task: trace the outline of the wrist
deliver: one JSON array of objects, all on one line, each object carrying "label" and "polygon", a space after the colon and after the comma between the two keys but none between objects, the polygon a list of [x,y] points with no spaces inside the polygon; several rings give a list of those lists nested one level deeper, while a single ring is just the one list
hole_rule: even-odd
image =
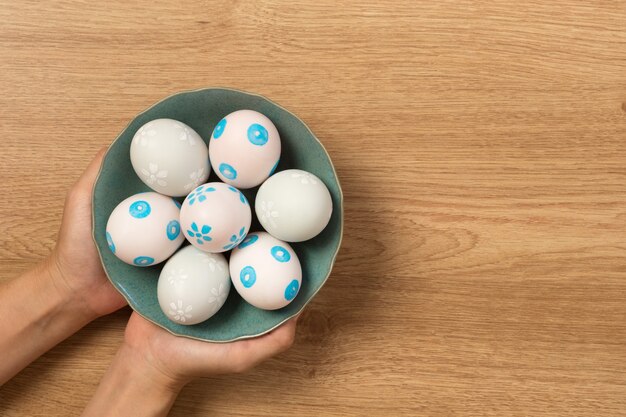
[{"label": "wrist", "polygon": [[102,379],[94,396],[83,413],[83,416],[95,417],[108,416],[123,416],[132,415],[137,417],[148,416],[165,416],[173,404],[180,391],[184,387],[184,383],[168,376],[152,366],[141,353],[127,344],[123,343],[106,373]]},{"label": "wrist", "polygon": [[128,372],[134,374],[139,381],[157,391],[163,393],[172,393],[177,395],[180,391],[190,380],[172,374],[164,370],[152,356],[150,353],[144,352],[137,349],[124,341],[119,350],[119,361],[127,368]]},{"label": "wrist", "polygon": [[50,272],[49,265],[44,261],[18,278],[3,284],[0,288],[0,298],[11,301],[0,305],[0,351],[4,355],[0,364],[0,385],[43,353],[78,330],[89,322],[91,317],[85,315],[84,311],[76,305],[64,290],[58,286]]},{"label": "wrist", "polygon": [[40,275],[43,280],[47,280],[56,297],[66,306],[71,306],[75,313],[79,315],[85,319],[87,323],[101,316],[91,308],[80,293],[81,292],[76,290],[72,284],[73,277],[68,274],[59,260],[56,248],[42,263],[41,267],[44,272]]},{"label": "wrist", "polygon": [[166,370],[150,352],[124,341],[120,347],[117,359],[131,372],[135,374],[139,381],[162,393],[172,393],[177,395],[182,389],[191,379],[176,375]]},{"label": "wrist", "polygon": [[32,295],[34,303],[30,303],[42,316],[39,322],[42,327],[48,325],[56,327],[63,326],[77,330],[96,318],[65,285],[60,274],[56,269],[53,259],[47,258],[28,273],[33,289]]}]

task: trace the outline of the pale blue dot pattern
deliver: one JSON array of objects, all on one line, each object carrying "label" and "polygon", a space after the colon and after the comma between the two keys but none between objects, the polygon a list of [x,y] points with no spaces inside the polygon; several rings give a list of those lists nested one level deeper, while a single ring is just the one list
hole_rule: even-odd
[{"label": "pale blue dot pattern", "polygon": [[179,236],[180,232],[180,225],[178,221],[177,220],[173,220],[168,223],[166,233],[167,231],[167,236],[170,241],[174,240]]},{"label": "pale blue dot pattern", "polygon": [[281,246],[277,245],[277,246],[272,247],[271,252],[272,255],[277,261],[282,262],[287,262],[289,261],[291,257],[287,249]]},{"label": "pale blue dot pattern", "polygon": [[222,136],[223,133],[225,129],[227,123],[227,119],[221,119],[216,126],[213,132],[213,139],[217,139]]},{"label": "pale blue dot pattern", "polygon": [[230,165],[226,163],[221,163],[219,166],[219,170],[222,175],[226,178],[230,180],[233,180],[237,178],[237,171]]},{"label": "pale blue dot pattern", "polygon": [[265,145],[268,141],[268,132],[266,128],[259,124],[255,123],[250,125],[247,132],[248,139],[253,145],[261,146]]},{"label": "pale blue dot pattern", "polygon": [[258,235],[248,235],[241,243],[238,247],[240,248],[238,249],[242,249],[253,244],[254,243],[258,240]]},{"label": "pale blue dot pattern", "polygon": [[299,284],[298,280],[294,279],[289,284],[286,288],[284,294],[285,299],[289,301],[293,300],[297,294],[299,290]]},{"label": "pale blue dot pattern", "polygon": [[280,161],[280,159],[276,161],[276,162],[270,171],[270,176],[273,175],[277,168]]},{"label": "pale blue dot pattern", "polygon": [[140,266],[146,266],[150,265],[154,262],[154,258],[146,256],[138,256],[140,257],[136,257],[133,261],[134,264]]},{"label": "pale blue dot pattern", "polygon": [[146,217],[150,214],[151,210],[150,205],[146,201],[140,200],[131,204],[129,211],[132,217],[140,219]]},{"label": "pale blue dot pattern", "polygon": [[246,266],[241,270],[240,275],[240,280],[242,284],[245,288],[249,288],[253,286],[256,281],[256,273],[253,267],[251,266]]},{"label": "pale blue dot pattern", "polygon": [[116,248],[111,236],[109,232],[107,230],[106,234],[106,238],[108,246],[112,253],[115,254],[116,250]]}]

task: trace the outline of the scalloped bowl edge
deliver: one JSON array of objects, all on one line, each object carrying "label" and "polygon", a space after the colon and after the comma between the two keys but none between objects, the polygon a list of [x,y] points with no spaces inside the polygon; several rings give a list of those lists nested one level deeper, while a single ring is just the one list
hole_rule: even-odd
[{"label": "scalloped bowl edge", "polygon": [[313,299],[325,284],[331,274],[343,240],[344,214],[344,199],[340,181],[330,155],[322,143],[303,120],[287,109],[263,95],[226,87],[205,87],[200,89],[179,91],[164,98],[155,103],[136,115],[131,120],[111,144],[107,146],[107,150],[104,156],[92,190],[92,205],[94,204],[95,188],[102,172],[103,167],[108,156],[111,145],[118,141],[123,132],[129,127],[135,118],[147,112],[160,103],[176,95],[217,89],[236,92],[261,98],[265,100],[288,113],[301,122],[306,129],[310,132],[312,137],[318,142],[330,162],[333,173],[338,186],[340,208],[339,217],[340,233],[337,247],[331,260],[328,272],[320,285],[299,310],[265,331],[254,334],[244,335],[234,338],[226,340],[215,340],[180,334],[169,329],[154,321],[140,313],[132,300],[122,291],[118,287],[109,275],[104,265],[102,255],[99,247],[96,241],[95,230],[95,210],[92,209],[92,238],[102,265],[106,276],[114,287],[124,298],[132,310],[148,321],[176,336],[212,343],[227,343],[239,340],[249,339],[261,336],[270,332],[277,328],[289,320],[299,315]]}]

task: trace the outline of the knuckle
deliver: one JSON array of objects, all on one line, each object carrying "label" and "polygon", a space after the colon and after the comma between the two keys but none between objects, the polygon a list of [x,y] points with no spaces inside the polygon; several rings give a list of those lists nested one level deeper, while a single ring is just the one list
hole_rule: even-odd
[{"label": "knuckle", "polygon": [[294,335],[290,333],[290,334],[287,335],[282,337],[279,341],[279,346],[281,351],[285,351],[292,347],[292,346],[294,342]]},{"label": "knuckle", "polygon": [[250,369],[250,366],[246,363],[242,361],[239,361],[232,365],[232,372],[236,374],[242,374],[246,372]]}]

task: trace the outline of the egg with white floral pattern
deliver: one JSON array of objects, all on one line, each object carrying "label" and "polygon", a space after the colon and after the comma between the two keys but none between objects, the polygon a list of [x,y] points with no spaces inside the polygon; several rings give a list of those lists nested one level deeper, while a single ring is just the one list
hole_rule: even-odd
[{"label": "egg with white floral pattern", "polygon": [[276,173],[263,183],[259,189],[255,201],[255,211],[258,219],[264,229],[276,238],[289,242],[299,242],[308,240],[316,236],[323,231],[330,219],[332,212],[332,201],[331,196],[326,186],[320,178],[306,171],[294,169],[290,169]]},{"label": "egg with white floral pattern", "polygon": [[119,203],[111,213],[106,226],[106,237],[109,248],[117,258],[128,264],[143,267],[157,264],[169,258],[180,246],[184,241],[179,222],[180,204],[172,198],[153,192],[146,192],[133,195]]},{"label": "egg with white floral pattern", "polygon": [[266,310],[275,310],[284,307],[293,301],[299,292],[302,280],[302,271],[300,262],[296,254],[289,244],[279,240],[265,232],[250,233],[232,252],[229,263],[230,274],[233,285],[242,298],[255,307]]},{"label": "egg with white floral pattern", "polygon": [[210,173],[210,167],[208,157],[208,149],[202,138],[189,126],[179,121],[171,119],[156,119],[144,124],[135,134],[130,145],[130,157],[133,168],[141,180],[153,190],[165,195],[178,197],[187,195],[193,189],[206,181]]},{"label": "egg with white floral pattern", "polygon": [[237,188],[220,182],[211,182],[197,187],[187,196],[182,205],[180,218],[182,231],[189,242],[201,251],[215,253],[228,251],[240,243],[245,237],[249,230],[251,222],[251,210],[247,199]]},{"label": "egg with white floral pattern", "polygon": [[277,129],[270,119],[258,112],[251,110],[240,110],[229,114],[219,121],[213,131],[209,145],[209,157],[214,170],[221,180],[230,185],[243,189],[251,188],[259,185],[273,173],[278,164],[281,151],[281,140]]},{"label": "egg with white floral pattern", "polygon": [[157,287],[157,296],[159,304],[163,312],[171,321],[185,325],[192,325],[205,321],[217,313],[224,304],[228,296],[231,285],[229,274],[228,263],[223,255],[203,252],[190,245],[185,247],[172,256],[165,264],[160,274]]}]

